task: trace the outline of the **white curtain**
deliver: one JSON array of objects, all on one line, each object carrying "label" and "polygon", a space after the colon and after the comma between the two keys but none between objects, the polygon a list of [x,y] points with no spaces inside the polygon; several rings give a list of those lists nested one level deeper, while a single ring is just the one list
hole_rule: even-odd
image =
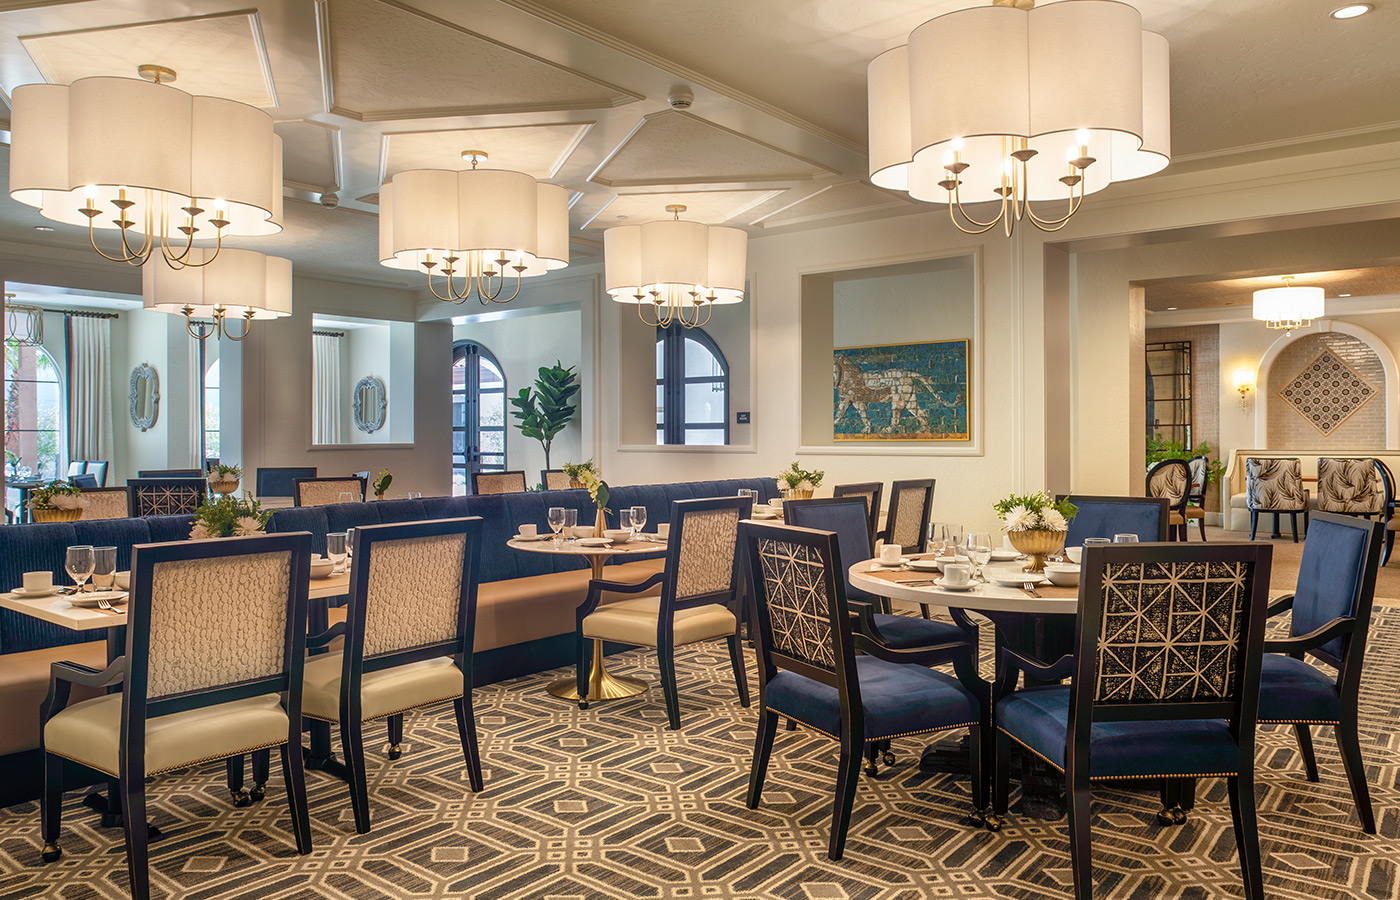
[{"label": "white curtain", "polygon": [[313,393],[314,399],[313,444],[333,444],[341,442],[341,387],[340,364],[340,337],[323,333],[313,333]]},{"label": "white curtain", "polygon": [[93,460],[112,460],[113,432],[111,357],[111,319],[73,315],[68,317],[68,454],[70,459]]}]

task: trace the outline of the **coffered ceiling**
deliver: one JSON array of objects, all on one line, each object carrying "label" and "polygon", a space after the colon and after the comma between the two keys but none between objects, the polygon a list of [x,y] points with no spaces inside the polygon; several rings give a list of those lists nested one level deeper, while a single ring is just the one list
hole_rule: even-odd
[{"label": "coffered ceiling", "polygon": [[[922,207],[865,181],[865,67],[871,56],[904,41],[910,30],[929,18],[969,4],[964,0],[299,0],[266,0],[241,9],[225,0],[0,0],[0,101],[19,84],[102,75],[131,76],[143,62],[175,67],[180,88],[242,100],[269,109],[283,139],[288,218],[285,233],[246,244],[292,257],[301,272],[400,286],[417,286],[417,276],[377,266],[374,219],[380,182],[410,167],[462,168],[461,150],[486,149],[490,165],[521,170],[570,188],[575,261],[597,258],[603,226],[661,218],[668,203],[685,203],[689,219],[747,227],[752,234],[900,214]],[[1400,30],[1400,3],[1387,3],[1352,23],[1329,20],[1327,0],[1134,0],[1150,27],[1172,40],[1174,152],[1202,160],[1243,150],[1400,134],[1400,59],[1392,40]],[[77,246],[87,236],[68,226],[37,233],[34,211],[3,198],[0,202],[0,240]],[[681,88],[694,96],[689,109],[673,110],[667,98]],[[318,205],[322,194],[335,194],[335,210]]]}]

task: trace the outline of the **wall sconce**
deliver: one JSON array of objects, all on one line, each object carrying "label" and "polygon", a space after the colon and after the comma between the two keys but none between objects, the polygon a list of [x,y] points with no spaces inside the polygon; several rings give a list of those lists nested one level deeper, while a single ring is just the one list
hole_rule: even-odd
[{"label": "wall sconce", "polygon": [[1248,398],[1250,393],[1255,387],[1256,377],[1255,370],[1244,368],[1234,370],[1233,379],[1234,385],[1240,396],[1241,412],[1248,413]]}]

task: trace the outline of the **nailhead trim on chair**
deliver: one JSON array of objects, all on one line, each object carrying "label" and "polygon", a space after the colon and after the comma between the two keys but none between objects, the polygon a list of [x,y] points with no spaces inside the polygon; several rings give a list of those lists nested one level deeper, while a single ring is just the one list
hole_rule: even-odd
[{"label": "nailhead trim on chair", "polygon": [[[934,728],[889,735],[865,738],[864,743],[871,743],[879,741],[885,741],[903,737],[934,733],[952,729],[976,726],[979,722],[967,722]],[[800,719],[795,718],[787,713],[765,707],[766,711],[799,723],[808,728],[836,740],[840,740],[839,736],[831,734]]]},{"label": "nailhead trim on chair", "polygon": [[[1100,776],[1090,776],[1090,781],[1133,780],[1139,780],[1169,778],[1211,778],[1220,777],[1224,778],[1237,777],[1239,772],[1216,772],[1212,773],[1201,773],[1164,775],[1160,773],[1128,775]],[[1045,762],[1057,771],[1064,773],[1064,768],[1054,762],[999,726],[998,730],[1029,752]]]},{"label": "nailhead trim on chair", "polygon": [[[286,738],[274,742],[250,747],[223,754],[192,760],[158,770],[145,772],[145,776],[154,776],[185,768],[251,753],[262,750],[280,746],[287,743]],[[51,750],[46,752],[114,777],[119,777],[117,772],[111,771],[93,763]]]}]

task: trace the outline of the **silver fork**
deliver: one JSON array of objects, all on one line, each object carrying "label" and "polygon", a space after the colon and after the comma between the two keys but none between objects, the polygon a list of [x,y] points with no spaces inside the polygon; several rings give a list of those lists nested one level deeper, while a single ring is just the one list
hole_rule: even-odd
[{"label": "silver fork", "polygon": [[122,611],[116,609],[106,597],[100,596],[96,600],[98,608],[112,615],[121,615]]},{"label": "silver fork", "polygon": [[1034,590],[1034,582],[1028,581],[1023,584],[1023,591],[1033,598],[1038,598],[1041,596]]}]

